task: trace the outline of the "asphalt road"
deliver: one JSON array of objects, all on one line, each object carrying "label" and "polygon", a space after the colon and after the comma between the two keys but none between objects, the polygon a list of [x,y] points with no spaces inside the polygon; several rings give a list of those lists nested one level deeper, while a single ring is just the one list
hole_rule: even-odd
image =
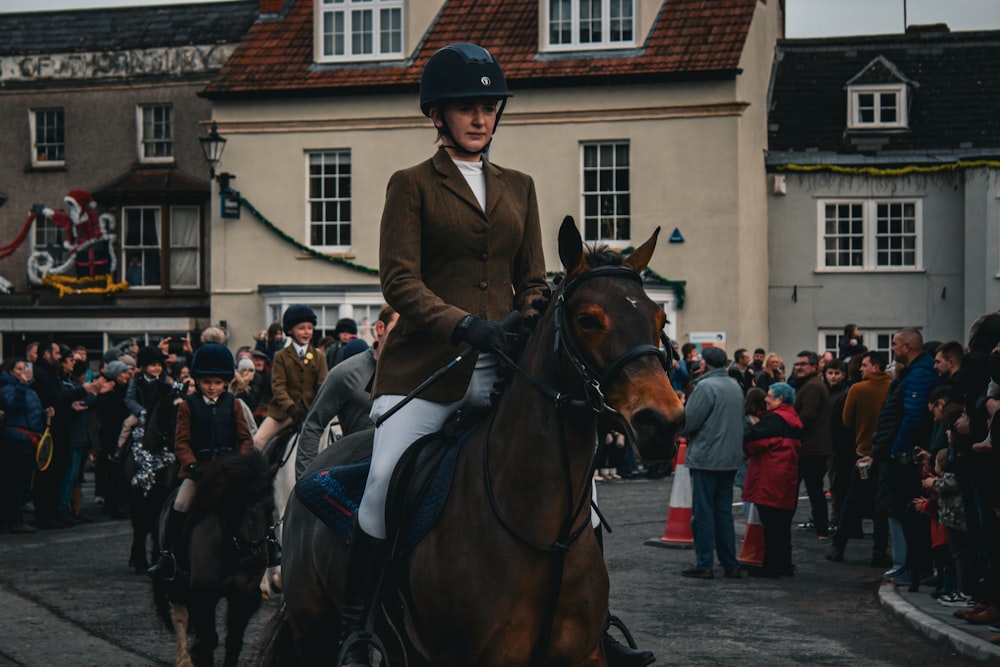
[{"label": "asphalt road", "polygon": [[[822,558],[828,546],[809,533],[796,531],[793,537],[797,575],[789,579],[696,580],[680,577],[679,572],[693,562],[693,552],[644,546],[646,539],[662,536],[668,511],[672,479],[606,483],[598,487],[602,510],[614,529],[604,540],[612,580],[611,609],[629,625],[640,646],[655,651],[658,664],[691,665],[970,665],[974,662],[926,639],[882,611],[875,596],[881,571],[868,566],[870,540],[851,541],[844,564],[831,563]],[[173,639],[158,623],[152,608],[149,582],[128,569],[129,522],[101,519],[97,523],[28,535],[0,534],[0,666],[138,666],[174,664]],[[278,603],[267,600],[248,630],[243,664],[251,664],[259,631]],[[743,532],[742,510],[736,507],[738,538]],[[802,500],[796,522],[804,519],[807,504]],[[92,503],[92,489],[85,486],[86,499]],[[97,515],[98,507],[89,503],[87,512]]]}]

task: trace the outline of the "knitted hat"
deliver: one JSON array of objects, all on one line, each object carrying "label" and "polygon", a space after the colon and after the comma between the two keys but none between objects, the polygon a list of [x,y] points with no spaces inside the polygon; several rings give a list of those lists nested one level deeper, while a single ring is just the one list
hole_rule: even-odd
[{"label": "knitted hat", "polygon": [[724,367],[727,361],[727,356],[725,351],[718,347],[706,347],[702,352],[702,357],[708,366],[715,368],[720,368]]},{"label": "knitted hat", "polygon": [[363,339],[359,338],[354,338],[343,346],[343,356],[342,360],[346,360],[351,357],[368,349],[369,347],[368,343]]},{"label": "knitted hat", "polygon": [[128,354],[122,354],[118,360],[124,363],[129,367],[134,369],[137,365],[136,359],[132,355]]},{"label": "knitted hat", "polygon": [[113,360],[107,364],[101,374],[108,380],[114,380],[123,372],[130,370],[129,366],[119,360]]},{"label": "knitted hat", "polygon": [[308,306],[303,304],[293,304],[286,309],[282,317],[282,329],[287,334],[294,327],[298,324],[305,322],[310,322],[315,326],[317,322],[317,318],[314,311]]},{"label": "knitted hat", "polygon": [[165,362],[167,358],[158,347],[147,346],[139,349],[137,356],[137,366],[142,369],[152,364]]},{"label": "knitted hat", "polygon": [[347,333],[357,335],[358,333],[358,329],[356,321],[350,318],[341,318],[337,323],[334,332],[334,336],[338,336],[342,333]]},{"label": "knitted hat", "polygon": [[121,357],[123,353],[120,349],[112,347],[105,351],[102,358],[105,363],[109,363],[112,361],[118,360]]},{"label": "knitted hat", "polygon": [[252,360],[248,358],[244,357],[239,362],[237,366],[237,371],[242,372],[248,370],[254,370],[254,365]]},{"label": "knitted hat", "polygon": [[223,344],[210,343],[201,346],[196,350],[192,359],[190,371],[193,378],[216,377],[226,380],[231,380],[234,376],[235,363],[232,354]]}]

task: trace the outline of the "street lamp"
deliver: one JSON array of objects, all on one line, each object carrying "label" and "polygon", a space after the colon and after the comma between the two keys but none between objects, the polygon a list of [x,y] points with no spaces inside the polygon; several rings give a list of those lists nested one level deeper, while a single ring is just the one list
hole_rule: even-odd
[{"label": "street lamp", "polygon": [[221,159],[227,140],[218,133],[217,124],[214,120],[209,134],[199,138],[205,159],[210,168],[210,178],[214,179],[215,175],[215,168]]},{"label": "street lamp", "polygon": [[235,175],[225,172],[221,173],[216,177],[215,170],[221,159],[227,140],[218,133],[217,123],[213,120],[209,134],[199,138],[204,157],[210,168],[210,178],[218,181],[220,190],[221,217],[237,219],[240,217],[240,193],[231,188],[230,181],[236,178]]}]

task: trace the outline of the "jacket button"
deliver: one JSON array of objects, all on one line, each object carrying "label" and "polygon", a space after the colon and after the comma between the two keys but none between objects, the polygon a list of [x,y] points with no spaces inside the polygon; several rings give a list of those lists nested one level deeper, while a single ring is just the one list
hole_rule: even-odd
[{"label": "jacket button", "polygon": [[489,258],[488,253],[484,252],[479,257],[482,262],[487,262]]},{"label": "jacket button", "polygon": [[487,290],[488,286],[486,282],[484,281],[480,282],[478,286],[480,290],[484,291]]}]

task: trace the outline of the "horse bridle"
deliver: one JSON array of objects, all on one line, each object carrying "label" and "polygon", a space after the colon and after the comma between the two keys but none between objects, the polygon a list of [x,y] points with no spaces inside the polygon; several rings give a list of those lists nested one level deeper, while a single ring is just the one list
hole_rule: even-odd
[{"label": "horse bridle", "polygon": [[603,265],[589,269],[566,282],[554,298],[554,309],[555,331],[553,352],[563,351],[583,382],[586,399],[577,399],[542,382],[528,373],[501,349],[493,350],[507,366],[516,372],[526,381],[554,402],[557,407],[589,408],[597,414],[610,414],[620,417],[619,411],[607,403],[604,389],[622,370],[627,364],[642,356],[656,356],[669,376],[673,349],[666,339],[667,354],[656,345],[642,344],[634,347],[614,360],[604,373],[597,371],[580,351],[574,339],[567,333],[571,328],[566,311],[566,303],[576,289],[587,280],[600,277],[624,277],[641,284],[642,280],[640,274],[623,265]]},{"label": "horse bridle", "polygon": [[[566,306],[568,300],[579,286],[590,279],[601,277],[623,277],[641,284],[642,279],[639,273],[624,265],[601,265],[587,270],[564,283],[555,297],[553,318],[555,322],[554,350],[558,355],[562,351],[580,376],[584,386],[585,399],[575,399],[532,376],[500,349],[493,350],[505,363],[536,389],[554,401],[558,413],[563,407],[588,408],[598,415],[609,414],[622,418],[617,409],[607,403],[604,389],[629,363],[642,356],[656,356],[667,372],[671,368],[670,360],[658,346],[650,344],[637,345],[614,360],[603,374],[597,371],[580,351],[573,337],[568,333],[571,329]],[[566,518],[556,541],[550,546],[539,545],[521,534],[505,519],[493,492],[489,464],[489,436],[496,414],[495,409],[484,437],[483,465],[485,490],[495,516],[508,534],[531,549],[556,556],[556,570],[553,574],[553,582],[560,582],[566,555],[572,545],[591,524],[586,521],[574,528],[585,509],[589,506],[590,494],[585,492],[574,504],[572,484],[567,473],[567,489],[573,509]],[[557,605],[560,585],[555,583],[548,598],[542,630],[533,650],[532,665],[540,664],[549,641]],[[564,431],[560,428],[562,454],[569,466],[569,454]],[[672,353],[672,346],[666,340],[667,347]]]},{"label": "horse bridle", "polygon": [[657,357],[665,370],[669,365],[666,355],[657,345],[645,344],[636,346],[615,359],[603,374],[595,370],[580,351],[573,337],[563,333],[571,327],[566,312],[566,303],[576,289],[585,282],[594,278],[605,277],[623,277],[641,284],[642,280],[640,274],[628,267],[620,265],[602,265],[588,270],[571,279],[556,296],[554,307],[555,331],[554,352],[558,353],[561,349],[565,349],[568,360],[576,369],[583,381],[589,405],[598,414],[609,412],[618,416],[618,411],[607,404],[603,388],[618,375],[627,364],[639,357],[651,355]]}]

